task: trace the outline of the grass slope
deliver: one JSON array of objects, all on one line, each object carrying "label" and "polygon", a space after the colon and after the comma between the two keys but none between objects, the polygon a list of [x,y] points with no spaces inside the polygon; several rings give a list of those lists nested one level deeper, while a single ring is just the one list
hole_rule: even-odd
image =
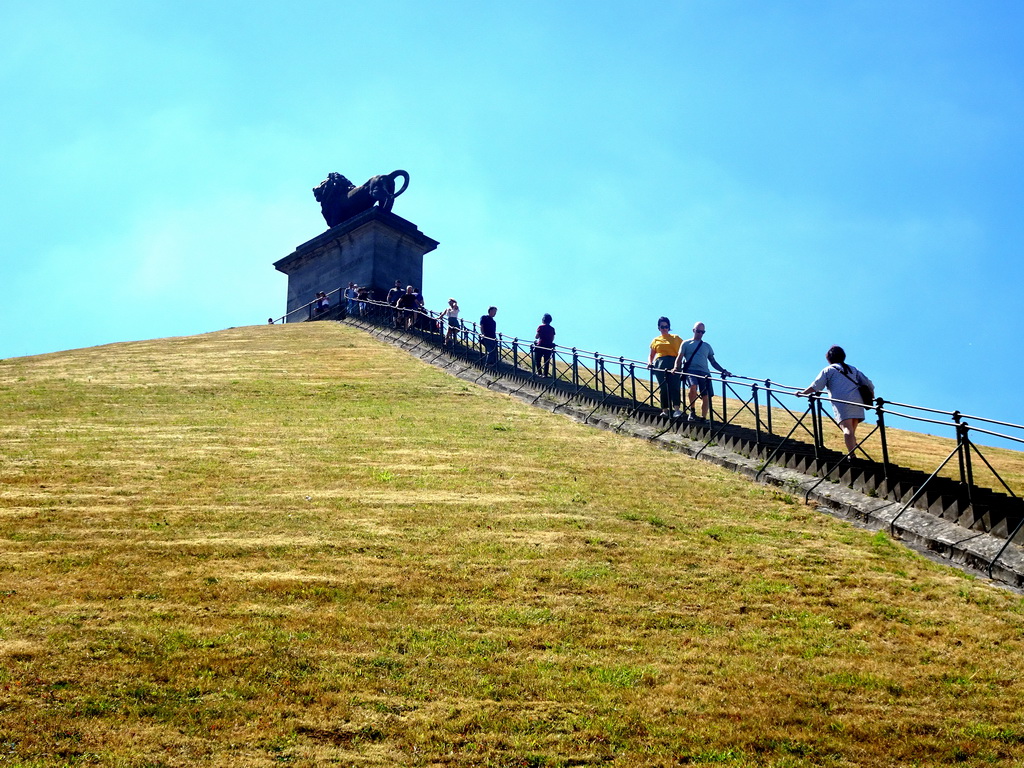
[{"label": "grass slope", "polygon": [[0,363],[0,765],[249,765],[652,766],[706,763],[731,766],[1013,765],[1024,760],[1022,657],[1024,606],[1019,598],[922,559],[888,540],[815,513],[784,494],[636,440],[596,431],[447,376],[348,327],[322,323],[237,329],[198,337],[114,345]]}]

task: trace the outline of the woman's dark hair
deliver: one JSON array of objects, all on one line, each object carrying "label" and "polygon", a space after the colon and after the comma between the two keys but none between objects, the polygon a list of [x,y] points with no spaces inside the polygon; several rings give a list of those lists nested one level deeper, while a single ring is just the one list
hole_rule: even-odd
[{"label": "woman's dark hair", "polygon": [[670,320],[666,317],[663,316],[658,318],[658,326],[665,325],[669,326],[671,329],[671,324]]},{"label": "woman's dark hair", "polygon": [[842,347],[835,345],[829,348],[826,354],[827,361],[831,364],[840,364],[845,374],[850,368],[845,364],[846,354]]},{"label": "woman's dark hair", "polygon": [[552,318],[550,314],[546,313],[542,316],[542,323],[545,324],[549,324],[552,322]]}]

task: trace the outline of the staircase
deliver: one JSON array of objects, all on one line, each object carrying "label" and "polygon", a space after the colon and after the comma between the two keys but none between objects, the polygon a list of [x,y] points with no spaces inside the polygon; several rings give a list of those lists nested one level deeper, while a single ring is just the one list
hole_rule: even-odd
[{"label": "staircase", "polygon": [[983,532],[1005,539],[1017,531],[1013,541],[1024,543],[1024,529],[1016,531],[1024,519],[1024,499],[978,486],[971,486],[941,475],[932,476],[919,470],[857,458],[845,461],[843,453],[790,438],[767,434],[739,425],[715,423],[688,423],[659,416],[659,410],[648,406],[637,407],[633,402],[613,394],[605,395],[587,387],[575,387],[569,382],[540,379],[502,362],[494,369],[495,374],[526,387],[546,386],[548,391],[597,408],[613,411],[625,417],[629,415],[643,423],[682,435],[694,441],[715,445],[747,458],[788,468],[806,475],[838,483],[864,494],[922,510],[972,531]]},{"label": "staircase", "polygon": [[383,330],[391,341],[411,349],[433,348],[437,355],[462,360],[470,366],[500,379],[514,392],[537,392],[579,407],[613,413],[625,420],[633,419],[664,434],[670,431],[707,446],[713,445],[755,461],[784,467],[808,476],[841,484],[863,494],[926,512],[970,531],[989,534],[1005,540],[1012,535],[1015,543],[1024,543],[1024,526],[1017,530],[1024,518],[1024,499],[1008,494],[894,464],[859,458],[844,461],[844,454],[795,439],[769,434],[736,424],[708,423],[689,423],[660,416],[659,409],[637,404],[630,399],[594,388],[599,383],[592,370],[592,386],[561,380],[539,378],[505,360],[493,366],[483,366],[481,352],[473,346],[459,343],[453,348],[442,348],[438,334],[399,331],[388,328],[389,322],[377,323],[370,319],[353,317],[348,320],[367,329]]}]

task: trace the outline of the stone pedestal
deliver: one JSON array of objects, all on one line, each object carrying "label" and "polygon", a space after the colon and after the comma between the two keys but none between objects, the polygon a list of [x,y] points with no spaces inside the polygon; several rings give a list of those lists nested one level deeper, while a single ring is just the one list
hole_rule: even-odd
[{"label": "stone pedestal", "polygon": [[403,288],[408,284],[422,289],[423,255],[435,249],[439,242],[422,234],[414,224],[390,212],[384,212],[375,207],[332,228],[296,248],[295,252],[273,264],[276,269],[288,275],[287,309],[289,322],[305,319],[306,314],[295,311],[313,301],[317,292],[321,290],[330,295],[332,305],[337,305],[340,298],[334,291],[347,288],[349,281],[373,287],[373,298],[383,300],[396,280],[400,280]]}]

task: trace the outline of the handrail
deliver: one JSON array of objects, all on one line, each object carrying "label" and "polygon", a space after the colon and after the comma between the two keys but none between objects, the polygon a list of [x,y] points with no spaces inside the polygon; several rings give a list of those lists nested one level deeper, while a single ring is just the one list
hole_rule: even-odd
[{"label": "handrail", "polygon": [[[1024,426],[979,416],[967,416],[957,411],[947,411],[895,401],[883,401],[885,414],[924,424],[952,427],[966,419],[1017,429],[1024,431]],[[569,355],[576,366],[590,362],[585,367],[596,372],[605,360],[613,360],[620,368],[620,396],[625,396],[625,387],[621,384],[626,366],[630,367],[634,374],[638,370],[652,371],[653,367],[645,361],[623,356],[610,357],[597,351],[591,352],[554,343],[550,348],[555,369],[559,360]],[[802,388],[765,378],[733,374],[727,377],[722,374],[709,374],[704,377],[713,380],[731,381],[740,386],[770,386],[771,394],[770,399],[777,401],[785,409],[780,397],[793,396]],[[499,333],[497,340],[498,355],[508,357],[514,345],[522,351],[524,358],[529,351],[532,366],[534,344]],[[972,431],[1013,442],[1024,444],[1024,438],[985,429],[971,424]],[[472,340],[477,343],[483,338],[474,322],[463,322],[462,334],[463,340]],[[847,404],[864,407],[875,412],[878,406],[866,406],[858,401],[849,401],[820,394],[821,401],[836,404]],[[421,316],[433,322],[438,322],[440,315],[424,310],[401,310]],[[392,311],[397,311],[390,304],[375,300],[367,300],[363,303]],[[953,423],[925,417],[921,413],[937,414],[951,416]],[[315,300],[288,314],[300,313],[313,305]],[[342,289],[336,289],[327,295],[339,294]],[[917,413],[895,410],[897,408],[908,409]]]},{"label": "handrail", "polygon": [[[971,488],[985,489],[977,483],[971,458],[972,451],[982,457],[978,467],[987,469],[1012,498],[1024,496],[1015,492],[970,437],[972,432],[1024,445],[1024,435],[1006,434],[970,424],[967,420],[1024,431],[1024,425],[876,398],[873,404],[845,400],[820,393],[801,395],[802,389],[765,378],[718,374],[695,374],[722,383],[720,395],[712,388],[709,413],[719,426],[704,440],[700,453],[717,439],[727,427],[750,430],[753,442],[769,451],[765,466],[773,460],[798,430],[803,430],[795,444],[810,447],[825,479],[834,473],[840,460],[849,458],[859,451],[881,467],[886,481],[897,466],[892,460],[886,418],[901,418],[917,424],[937,426],[955,431],[956,448],[939,464],[925,484],[930,483],[957,456],[959,484],[972,499]],[[591,414],[603,406],[621,408],[629,417],[646,409],[651,419],[664,418],[664,432],[685,428],[679,421],[657,415],[655,369],[646,361],[554,344],[550,348],[550,380],[544,391],[559,389],[567,399],[559,408],[584,394],[596,404]],[[494,362],[485,364],[491,340],[486,340],[475,322],[463,320],[453,338],[442,331],[442,314],[423,309],[401,309],[379,300],[360,300],[357,320],[422,335],[416,346],[432,341],[436,346],[446,346],[473,364],[500,375],[506,370],[538,379],[534,343],[499,333],[493,341]],[[827,403],[860,406],[873,413],[878,424],[848,452],[829,449],[822,424],[835,419],[822,406]],[[881,447],[881,460],[872,459],[864,445],[876,435]],[[290,312],[287,317],[310,314],[315,301]],[[807,406],[793,410],[786,404],[807,397]],[[726,411],[731,397],[740,404],[731,412]],[[327,296],[342,296],[340,287]],[[939,415],[949,416],[948,422],[932,417]],[[767,394],[762,406],[759,393]],[[914,498],[923,494],[923,484]],[[341,299],[342,311],[347,299]],[[1015,533],[1021,526],[1013,525]]]},{"label": "handrail", "polygon": [[[300,322],[313,319],[315,314],[315,308],[321,298],[317,297],[311,301],[294,309],[289,311],[279,318],[274,319],[274,324],[285,324],[289,322]],[[338,288],[326,293],[329,303],[329,310],[340,306],[344,297],[342,288]],[[296,319],[288,319],[293,317]]]},{"label": "handrail", "polygon": [[[951,411],[888,400],[885,405],[889,406],[886,412],[908,419],[937,424],[947,424],[948,422],[924,419],[923,417],[892,411],[893,407],[910,409],[921,412],[945,415],[957,419],[968,419],[1024,431],[1024,425],[999,420],[982,416],[964,414],[959,411]],[[599,359],[611,359],[643,369],[652,368],[647,362],[637,359],[620,356],[609,356],[598,351],[590,352],[554,343],[550,348],[555,352],[562,351],[571,352],[579,359],[591,360],[595,362]],[[737,381],[755,382],[760,385],[770,383],[774,394],[783,390],[791,390],[781,394],[791,394],[802,389],[801,387],[783,384],[770,379],[733,374],[729,377],[721,376],[723,380],[727,378]],[[317,303],[316,299],[286,314],[282,319],[309,310]],[[426,310],[403,310],[409,312],[414,312],[435,321],[439,319],[441,313],[433,314]],[[377,300],[363,300],[363,303],[380,307],[393,308],[388,303]],[[831,402],[864,406],[859,402],[823,397]],[[985,433],[993,436],[1023,442],[1024,440],[998,433]],[[336,294],[341,298],[343,289],[339,288],[327,293],[328,298]],[[507,336],[499,333],[499,346]],[[473,323],[472,335],[480,336]],[[714,379],[716,374],[709,374],[707,378]],[[530,342],[531,352],[534,345]]]}]

